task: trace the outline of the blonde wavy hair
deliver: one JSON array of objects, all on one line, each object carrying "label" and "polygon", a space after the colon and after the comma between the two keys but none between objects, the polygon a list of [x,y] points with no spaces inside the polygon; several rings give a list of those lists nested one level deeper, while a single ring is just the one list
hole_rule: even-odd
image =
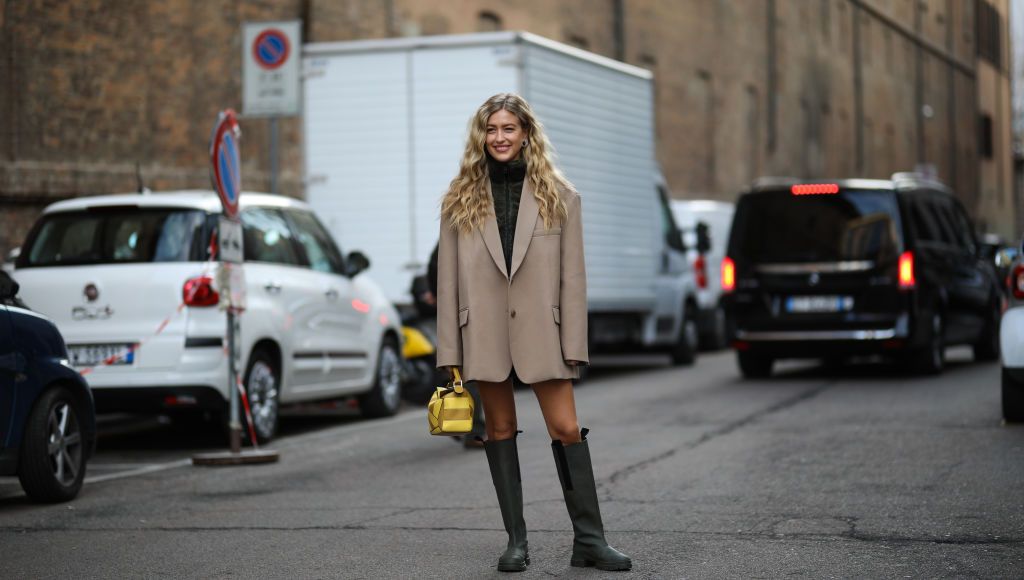
[{"label": "blonde wavy hair", "polygon": [[546,228],[551,228],[556,220],[564,220],[567,216],[567,207],[560,194],[560,190],[574,190],[573,186],[555,165],[552,159],[552,147],[544,132],[542,125],[525,99],[515,93],[500,93],[490,97],[476,112],[469,122],[469,133],[458,174],[451,182],[441,204],[441,215],[457,232],[468,233],[481,226],[485,217],[492,213],[493,204],[487,193],[488,174],[486,149],[487,123],[492,114],[500,110],[505,110],[516,116],[526,135],[528,145],[522,148],[521,154],[527,166],[527,178],[533,187],[534,196],[538,203],[540,216],[543,220]]}]

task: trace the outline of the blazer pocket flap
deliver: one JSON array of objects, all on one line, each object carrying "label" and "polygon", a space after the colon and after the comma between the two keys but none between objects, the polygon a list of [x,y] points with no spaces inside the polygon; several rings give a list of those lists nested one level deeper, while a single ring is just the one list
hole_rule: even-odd
[{"label": "blazer pocket flap", "polygon": [[560,308],[556,306],[557,307],[552,307],[553,317],[556,324],[560,325]]},{"label": "blazer pocket flap", "polygon": [[468,323],[469,311],[468,307],[463,309],[459,310],[458,314],[459,320],[459,326],[462,327]]},{"label": "blazer pocket flap", "polygon": [[539,236],[560,235],[561,231],[561,227],[553,227],[555,228],[547,229],[541,228],[533,230],[533,236]]}]

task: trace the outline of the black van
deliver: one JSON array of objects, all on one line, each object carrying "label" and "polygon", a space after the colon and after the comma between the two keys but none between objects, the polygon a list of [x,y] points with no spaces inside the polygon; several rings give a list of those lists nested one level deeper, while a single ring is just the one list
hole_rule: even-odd
[{"label": "black van", "polygon": [[992,263],[982,258],[972,225],[960,203],[946,186],[913,174],[895,174],[891,180],[855,179],[810,183],[775,178],[759,180],[738,199],[727,254],[722,263],[722,281],[729,333],[737,352],[739,368],[745,377],[768,377],[776,358],[841,358],[854,355],[881,354],[896,355],[915,371],[926,374],[939,373],[943,369],[945,346],[971,344],[976,360],[997,360],[999,355],[1000,286]]}]

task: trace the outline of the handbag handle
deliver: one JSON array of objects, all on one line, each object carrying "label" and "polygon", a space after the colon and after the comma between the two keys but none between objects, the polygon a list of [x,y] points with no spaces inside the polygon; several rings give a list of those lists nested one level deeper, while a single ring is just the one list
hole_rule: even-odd
[{"label": "handbag handle", "polygon": [[458,367],[453,367],[453,372],[454,376],[453,383],[453,389],[457,394],[461,394],[464,392],[463,381]]}]

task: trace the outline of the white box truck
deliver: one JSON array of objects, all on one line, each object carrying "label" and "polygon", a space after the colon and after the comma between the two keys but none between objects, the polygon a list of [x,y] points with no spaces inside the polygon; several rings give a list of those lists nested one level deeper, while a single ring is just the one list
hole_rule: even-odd
[{"label": "white box truck", "polygon": [[500,92],[517,92],[529,101],[546,129],[560,166],[582,195],[592,350],[660,349],[671,353],[677,363],[692,363],[697,342],[695,284],[666,196],[655,157],[652,74],[648,71],[527,33],[493,33],[305,44],[303,79],[306,196],[343,248],[357,243],[370,256],[373,276],[396,303],[410,302],[411,278],[423,271],[438,238],[439,201],[458,169],[471,116],[488,97]]}]

